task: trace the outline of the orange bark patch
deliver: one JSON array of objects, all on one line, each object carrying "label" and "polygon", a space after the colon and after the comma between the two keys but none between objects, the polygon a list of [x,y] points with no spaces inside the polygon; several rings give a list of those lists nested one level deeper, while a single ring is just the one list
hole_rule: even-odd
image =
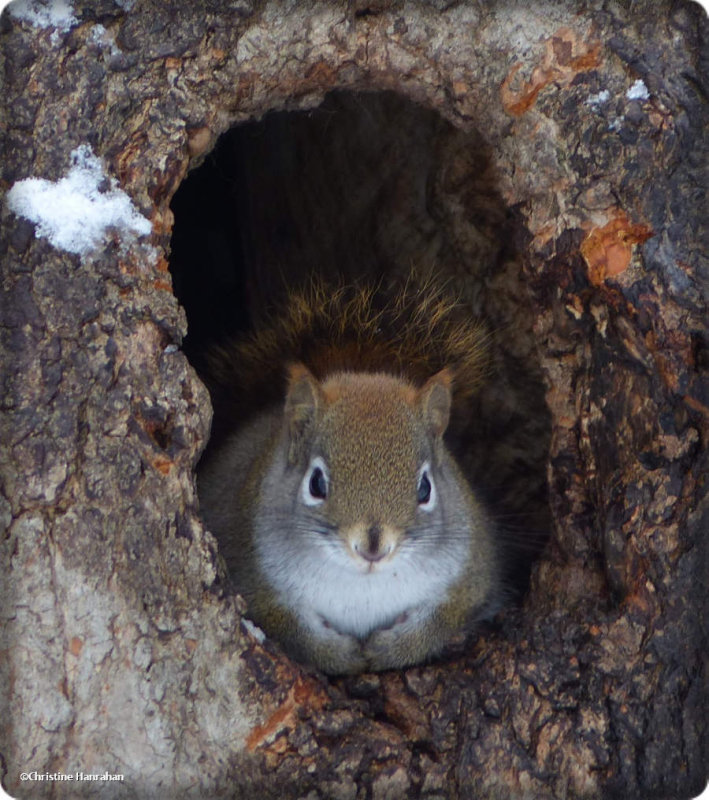
[{"label": "orange bark patch", "polygon": [[204,153],[210,146],[212,142],[212,134],[211,129],[207,126],[202,126],[188,131],[188,153],[193,157]]},{"label": "orange bark patch", "polygon": [[295,682],[289,691],[287,697],[281,704],[269,717],[264,724],[255,727],[247,739],[246,745],[249,751],[253,751],[284,730],[289,730],[296,727],[298,715],[298,708],[307,706],[311,710],[318,710],[323,707],[325,700],[324,694],[314,682],[307,681],[297,677]]},{"label": "orange bark patch", "polygon": [[323,60],[319,60],[312,65],[306,72],[306,78],[316,83],[321,86],[331,86],[334,82],[337,75],[331,64]]},{"label": "orange bark patch", "polygon": [[69,646],[69,650],[73,656],[78,657],[80,653],[83,648],[84,644],[83,640],[81,638],[74,636],[70,641]]},{"label": "orange bark patch", "polygon": [[153,465],[157,471],[166,476],[170,471],[173,464],[171,460],[164,458],[160,457],[153,460]]},{"label": "orange bark patch", "polygon": [[644,241],[652,235],[651,229],[644,225],[631,223],[625,212],[619,210],[614,217],[605,226],[592,229],[580,246],[581,252],[587,264],[589,278],[594,285],[600,285],[608,278],[622,273],[628,266],[631,259],[633,246]]},{"label": "orange bark patch", "polygon": [[545,42],[545,51],[540,64],[534,67],[529,81],[523,81],[518,74],[523,65],[519,63],[514,65],[503,82],[500,90],[502,103],[506,111],[515,116],[521,116],[533,106],[540,91],[552,82],[567,86],[578,73],[596,68],[599,64],[600,43],[583,41],[572,29],[562,27],[549,39]]}]

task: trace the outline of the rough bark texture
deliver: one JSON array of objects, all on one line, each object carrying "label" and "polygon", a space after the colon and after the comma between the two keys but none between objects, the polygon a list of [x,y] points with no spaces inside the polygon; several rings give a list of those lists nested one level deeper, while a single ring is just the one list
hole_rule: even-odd
[{"label": "rough bark texture", "polygon": [[[120,233],[92,256],[79,257],[55,248],[3,204],[0,244],[3,268],[2,569],[1,749],[4,786],[17,797],[235,797],[342,798],[692,797],[707,777],[707,423],[706,233],[707,21],[692,3],[443,3],[109,2],[76,3],[71,29],[53,32],[3,13],[0,44],[3,71],[2,190],[31,175],[57,181],[68,170],[71,150],[88,142],[153,226],[152,249],[120,248]],[[275,110],[313,108],[334,89],[392,90],[435,111],[456,129],[482,139],[495,173],[496,193],[515,217],[530,324],[551,418],[548,481],[554,529],[522,607],[505,612],[500,625],[454,662],[335,682],[298,668],[242,625],[239,601],[221,590],[214,541],[198,521],[193,470],[208,435],[210,411],[206,391],[179,349],[186,325],[167,271],[172,196],[187,173],[229,127]],[[439,208],[440,224],[468,262],[474,258],[464,201]],[[19,775],[30,772],[124,773],[123,783],[26,782]],[[466,173],[465,147],[439,152],[451,181]],[[497,299],[504,308],[512,284],[506,281]],[[629,92],[642,79],[648,96]]]}]

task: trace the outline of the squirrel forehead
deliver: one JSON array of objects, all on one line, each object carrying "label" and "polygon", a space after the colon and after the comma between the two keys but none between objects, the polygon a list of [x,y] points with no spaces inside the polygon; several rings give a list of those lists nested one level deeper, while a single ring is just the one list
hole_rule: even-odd
[{"label": "squirrel forehead", "polygon": [[341,372],[333,374],[323,381],[322,386],[326,406],[331,406],[337,403],[344,403],[354,406],[361,406],[365,410],[371,406],[396,409],[401,408],[402,404],[413,409],[417,394],[416,388],[406,380],[384,373]]},{"label": "squirrel forehead", "polygon": [[416,442],[421,435],[419,418],[416,412],[417,390],[413,385],[401,379],[386,374],[350,373],[339,373],[328,378],[322,385],[325,404],[322,422],[324,428],[331,432],[337,430],[339,440],[346,442],[355,452],[366,446],[391,456],[410,454],[416,447]]}]

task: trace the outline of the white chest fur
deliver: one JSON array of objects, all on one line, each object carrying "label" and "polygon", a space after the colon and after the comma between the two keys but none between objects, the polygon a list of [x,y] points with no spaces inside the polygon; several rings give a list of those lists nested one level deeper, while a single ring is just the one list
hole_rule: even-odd
[{"label": "white chest fur", "polygon": [[258,548],[260,564],[281,603],[292,611],[309,627],[316,629],[325,622],[341,633],[365,639],[373,630],[392,624],[402,613],[416,609],[420,612],[428,607],[432,611],[445,600],[449,589],[459,578],[466,567],[467,549],[463,540],[436,553],[435,560],[416,551],[415,542],[403,545],[389,561],[377,564],[375,571],[364,571],[346,552],[341,542],[335,537],[320,542],[297,553]]}]

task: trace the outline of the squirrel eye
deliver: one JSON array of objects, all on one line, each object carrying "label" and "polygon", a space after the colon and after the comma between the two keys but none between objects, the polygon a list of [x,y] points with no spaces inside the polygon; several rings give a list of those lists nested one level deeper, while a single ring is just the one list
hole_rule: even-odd
[{"label": "squirrel eye", "polygon": [[417,494],[417,501],[421,511],[430,512],[436,507],[437,501],[437,493],[435,484],[429,473],[430,469],[430,465],[427,460],[421,467],[419,471]]},{"label": "squirrel eye", "polygon": [[323,504],[328,494],[329,488],[329,476],[327,467],[324,460],[319,456],[312,459],[307,470],[303,476],[300,486],[300,499],[306,505],[312,507],[317,507]]},{"label": "squirrel eye", "polygon": [[324,500],[327,496],[327,481],[321,468],[316,466],[311,473],[309,484],[309,492],[312,497],[319,500]]},{"label": "squirrel eye", "polygon": [[417,500],[419,504],[425,504],[430,500],[431,492],[431,483],[425,470],[421,475],[419,482],[417,494]]}]

